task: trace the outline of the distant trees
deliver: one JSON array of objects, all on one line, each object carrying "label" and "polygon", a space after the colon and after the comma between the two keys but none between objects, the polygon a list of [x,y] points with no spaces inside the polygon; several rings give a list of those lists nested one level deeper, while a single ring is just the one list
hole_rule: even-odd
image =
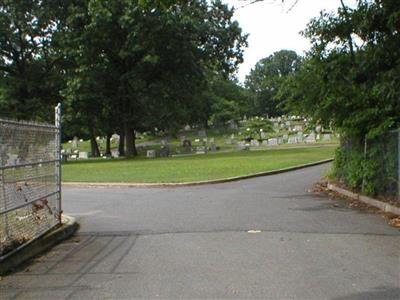
[{"label": "distant trees", "polygon": [[297,72],[301,63],[301,57],[296,54],[296,52],[289,50],[282,50],[272,54],[268,57],[260,60],[250,72],[250,73],[246,78],[245,85],[249,90],[252,100],[252,112],[254,115],[277,116],[284,114],[286,111],[285,97],[277,97],[282,85],[288,76]]}]

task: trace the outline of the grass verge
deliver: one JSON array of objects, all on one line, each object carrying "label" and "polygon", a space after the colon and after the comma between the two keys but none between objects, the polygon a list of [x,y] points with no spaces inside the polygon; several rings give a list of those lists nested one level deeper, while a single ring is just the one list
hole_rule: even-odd
[{"label": "grass verge", "polygon": [[69,162],[63,165],[63,182],[84,182],[139,183],[176,183],[200,181],[222,179],[230,177],[249,175],[251,174],[291,167],[314,162],[326,159],[333,157],[335,147],[310,147],[310,148],[258,151],[226,153],[180,157],[151,159],[139,158],[127,160],[96,160]]}]

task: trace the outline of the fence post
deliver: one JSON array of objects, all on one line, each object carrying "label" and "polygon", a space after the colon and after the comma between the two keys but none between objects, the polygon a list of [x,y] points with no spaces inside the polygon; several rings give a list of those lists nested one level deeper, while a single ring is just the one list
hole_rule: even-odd
[{"label": "fence post", "polygon": [[[1,168],[1,179],[2,191],[2,195],[4,202],[4,210],[7,210],[7,202],[5,189],[4,174],[4,170],[5,169]],[[4,214],[4,226],[5,224],[4,232],[7,240],[9,237],[8,218],[8,215],[6,214]]]},{"label": "fence post", "polygon": [[[364,165],[367,159],[367,135],[365,135],[364,138]],[[363,194],[365,191],[365,170],[363,170],[363,173],[361,191]]]},{"label": "fence post", "polygon": [[59,104],[55,107],[55,125],[57,129],[56,132],[55,142],[56,150],[56,172],[57,196],[57,206],[58,204],[57,210],[59,215],[58,217],[60,225],[62,221],[61,196],[61,103],[57,103]]}]

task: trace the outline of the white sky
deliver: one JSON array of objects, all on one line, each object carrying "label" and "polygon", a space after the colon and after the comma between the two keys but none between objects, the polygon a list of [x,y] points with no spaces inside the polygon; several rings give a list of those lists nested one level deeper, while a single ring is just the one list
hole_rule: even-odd
[{"label": "white sky", "polygon": [[[226,3],[237,8],[234,18],[238,21],[244,33],[249,33],[248,41],[249,45],[244,54],[244,63],[239,67],[238,78],[242,83],[245,77],[259,60],[270,55],[274,52],[282,49],[293,50],[300,54],[304,54],[310,47],[310,42],[298,33],[304,29],[311,18],[318,16],[320,11],[324,9],[328,11],[336,11],[340,4],[340,0],[299,0],[295,6],[288,13],[288,11],[297,0],[285,0],[283,4],[281,0],[267,0],[242,7],[247,2],[242,0],[222,0]],[[345,4],[354,6],[355,0],[344,0]]]}]

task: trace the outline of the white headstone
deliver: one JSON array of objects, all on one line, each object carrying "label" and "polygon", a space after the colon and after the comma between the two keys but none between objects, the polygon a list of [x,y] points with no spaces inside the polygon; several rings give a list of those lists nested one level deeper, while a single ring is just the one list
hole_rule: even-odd
[{"label": "white headstone", "polygon": [[155,158],[156,156],[156,151],[154,150],[147,150],[146,157],[149,158]]},{"label": "white headstone", "polygon": [[117,150],[112,150],[111,152],[111,156],[114,158],[119,158],[119,151]]},{"label": "white headstone", "polygon": [[88,159],[89,157],[88,152],[79,152],[79,159]]}]

